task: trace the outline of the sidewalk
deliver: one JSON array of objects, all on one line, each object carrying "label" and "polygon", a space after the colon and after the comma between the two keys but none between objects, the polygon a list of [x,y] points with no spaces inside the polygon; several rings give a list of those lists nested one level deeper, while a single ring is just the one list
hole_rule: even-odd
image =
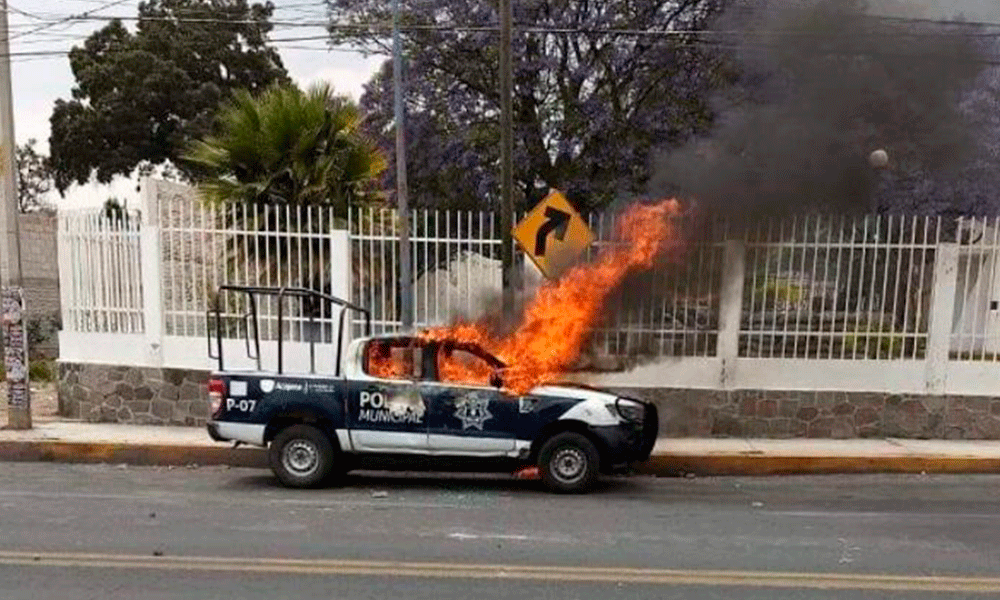
[{"label": "sidewalk", "polygon": [[[644,473],[658,476],[709,475],[747,475],[875,473],[1000,473],[1000,441],[886,440],[755,439],[715,439],[665,438],[658,441],[651,458],[639,470]],[[266,452],[262,449],[243,446],[234,450],[229,444],[212,442],[204,428],[79,423],[73,421],[42,419],[29,431],[0,430],[0,461],[33,461],[80,462],[143,465],[224,465],[248,467],[266,467]]]}]

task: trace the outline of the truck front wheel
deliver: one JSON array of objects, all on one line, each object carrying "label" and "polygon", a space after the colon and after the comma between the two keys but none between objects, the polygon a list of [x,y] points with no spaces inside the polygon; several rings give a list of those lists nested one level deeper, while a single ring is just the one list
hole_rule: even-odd
[{"label": "truck front wheel", "polygon": [[336,452],[328,437],[317,428],[307,425],[292,425],[280,431],[271,443],[269,450],[269,459],[272,470],[281,482],[286,486],[299,488],[316,487],[326,482],[333,470],[336,457]]},{"label": "truck front wheel", "polygon": [[553,436],[542,445],[538,457],[539,470],[543,481],[550,490],[559,493],[580,493],[588,491],[598,479],[600,459],[597,448],[586,436],[573,432],[563,432]]}]

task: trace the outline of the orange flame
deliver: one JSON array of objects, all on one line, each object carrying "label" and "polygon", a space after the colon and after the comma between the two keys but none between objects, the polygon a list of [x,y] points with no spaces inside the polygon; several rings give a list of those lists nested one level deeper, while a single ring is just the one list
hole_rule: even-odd
[{"label": "orange flame", "polygon": [[389,379],[404,379],[413,374],[412,354],[408,355],[402,348],[394,348],[386,342],[378,342],[369,345],[366,352],[367,364],[366,371],[373,376]]},{"label": "orange flame", "polygon": [[[670,218],[681,211],[676,200],[666,200],[654,205],[632,205],[622,216],[618,225],[616,242],[604,247],[593,262],[575,267],[558,280],[542,287],[524,311],[519,325],[513,334],[503,339],[495,339],[482,323],[464,323],[428,330],[422,334],[423,339],[476,344],[493,353],[509,366],[503,374],[504,387],[517,394],[524,394],[539,385],[554,381],[567,371],[578,358],[590,332],[597,323],[607,297],[632,270],[652,267],[654,259],[675,236]],[[443,381],[483,383],[482,368],[439,359],[439,369]]]}]

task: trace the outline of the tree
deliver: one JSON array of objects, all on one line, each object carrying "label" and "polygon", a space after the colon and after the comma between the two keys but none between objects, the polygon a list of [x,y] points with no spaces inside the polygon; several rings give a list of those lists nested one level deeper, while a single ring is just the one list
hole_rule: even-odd
[{"label": "tree", "polygon": [[37,140],[31,139],[27,143],[16,147],[15,158],[18,175],[18,207],[20,212],[33,212],[49,208],[45,196],[53,189],[53,179],[47,158],[36,151],[35,147]]},{"label": "tree", "polygon": [[[248,0],[151,0],[139,4],[139,17],[135,34],[126,29],[120,21],[114,20],[70,52],[70,63],[76,81],[71,100],[57,100],[51,119],[51,163],[60,193],[73,183],[86,183],[93,177],[106,184],[116,175],[128,175],[138,167],[147,169],[177,159],[185,146],[209,133],[216,108],[236,90],[261,91],[276,82],[288,82],[288,76],[275,49],[268,46],[265,38],[272,28],[269,20],[275,7],[270,3],[249,5]],[[187,168],[181,173],[189,177],[194,174]]]},{"label": "tree", "polygon": [[200,179],[200,189],[208,200],[216,202],[245,202],[287,204],[332,204],[338,216],[345,217],[350,203],[371,201],[377,197],[374,181],[386,167],[382,154],[360,130],[362,119],[359,110],[348,98],[336,95],[329,85],[316,85],[306,93],[293,86],[274,87],[256,97],[247,92],[239,92],[219,113],[219,133],[194,142],[185,156],[185,160],[204,170],[205,176]]},{"label": "tree", "polygon": [[103,217],[112,227],[119,228],[124,225],[128,224],[130,218],[128,212],[127,203],[116,197],[109,197],[103,204],[101,213]]},{"label": "tree", "polygon": [[[311,224],[313,233],[325,233],[331,225],[329,219],[304,220],[298,210],[288,211],[291,206],[330,205],[336,218],[346,218],[349,205],[377,201],[381,196],[376,186],[378,177],[385,170],[385,160],[380,150],[362,131],[362,117],[356,105],[346,97],[336,95],[329,85],[317,85],[305,92],[292,85],[272,87],[258,96],[239,91],[218,113],[218,132],[190,145],[183,159],[205,173],[199,180],[200,191],[208,201],[216,203],[254,203],[254,211],[220,211],[238,229],[277,232],[286,230],[293,222],[296,230],[303,234]],[[260,258],[265,252],[272,262],[268,267],[279,267],[293,260],[299,247],[285,236],[254,234],[236,237],[234,250],[246,258]],[[312,236],[305,241],[321,247],[325,242],[323,236]]]},{"label": "tree", "polygon": [[[515,182],[524,208],[553,187],[565,190],[580,208],[599,207],[623,193],[631,194],[645,189],[651,148],[676,145],[707,126],[711,116],[706,96],[724,74],[721,64],[684,33],[701,29],[717,11],[715,0],[642,0],[626,3],[604,0],[577,2],[541,0],[514,3],[514,21],[521,25],[514,37]],[[407,63],[407,103],[408,169],[415,205],[479,207],[497,202],[499,148],[496,4],[487,0],[439,0],[435,2],[405,2],[403,42]],[[342,25],[389,22],[389,4],[373,0],[328,0],[332,39],[369,52],[390,50],[386,30]],[[388,66],[371,81],[361,102],[386,148],[391,148],[393,129],[391,81]],[[610,30],[636,30],[640,33],[622,34]],[[654,35],[671,31],[678,35]]]}]

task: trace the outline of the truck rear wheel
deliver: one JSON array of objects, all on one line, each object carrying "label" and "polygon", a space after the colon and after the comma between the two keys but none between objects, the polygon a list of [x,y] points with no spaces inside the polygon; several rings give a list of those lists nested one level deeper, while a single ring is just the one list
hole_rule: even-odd
[{"label": "truck rear wheel", "polygon": [[329,439],[321,430],[308,425],[292,425],[280,431],[271,443],[269,450],[269,459],[272,470],[281,482],[286,486],[299,488],[316,487],[326,482],[333,471],[336,458],[336,451]]},{"label": "truck rear wheel", "polygon": [[598,479],[600,459],[597,448],[586,436],[573,432],[564,432],[553,436],[544,443],[539,452],[538,464],[542,480],[549,489],[557,493],[580,493],[588,491]]}]

